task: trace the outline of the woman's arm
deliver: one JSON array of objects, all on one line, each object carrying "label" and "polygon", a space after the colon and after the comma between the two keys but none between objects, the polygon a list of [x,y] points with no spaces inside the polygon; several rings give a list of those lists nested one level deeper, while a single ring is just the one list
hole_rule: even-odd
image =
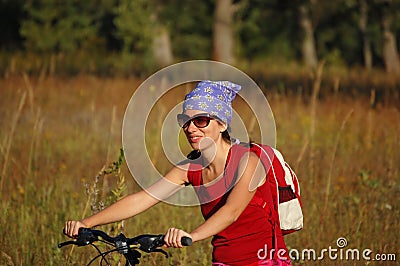
[{"label": "woman's arm", "polygon": [[126,219],[134,216],[144,211],[153,206],[162,200],[170,196],[180,189],[185,182],[187,182],[186,171],[183,169],[175,166],[166,176],[158,181],[147,189],[127,196],[118,201],[101,211],[80,221],[66,221],[64,231],[66,235],[73,237],[77,235],[80,227],[92,227],[106,224]]},{"label": "woman's arm", "polygon": [[181,230],[173,228],[170,228],[167,233],[165,239],[167,246],[182,247],[180,240],[182,236],[188,236],[192,238],[193,242],[203,240],[220,232],[236,221],[252,199],[258,186],[254,184],[261,184],[265,179],[265,171],[258,157],[253,153],[249,153],[248,156],[243,156],[243,158],[240,162],[238,172],[240,177],[238,182],[234,187],[225,204],[214,214],[201,225],[195,229],[189,234]]}]

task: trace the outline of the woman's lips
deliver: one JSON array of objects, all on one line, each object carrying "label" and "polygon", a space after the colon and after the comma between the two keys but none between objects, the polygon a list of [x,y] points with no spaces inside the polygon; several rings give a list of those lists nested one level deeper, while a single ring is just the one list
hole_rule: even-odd
[{"label": "woman's lips", "polygon": [[189,136],[189,141],[192,143],[196,143],[200,142],[200,141],[202,137],[200,136]]}]

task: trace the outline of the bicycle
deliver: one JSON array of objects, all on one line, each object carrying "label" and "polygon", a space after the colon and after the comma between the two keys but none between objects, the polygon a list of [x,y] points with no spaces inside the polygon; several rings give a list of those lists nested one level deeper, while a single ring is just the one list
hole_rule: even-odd
[{"label": "bicycle", "polygon": [[[128,238],[122,233],[114,237],[109,235],[103,231],[86,228],[80,228],[76,240],[66,241],[58,244],[58,248],[69,245],[84,246],[91,245],[98,251],[98,255],[91,259],[87,266],[91,265],[96,259],[101,258],[99,265],[102,265],[103,261],[108,265],[110,265],[107,260],[106,255],[117,251],[125,257],[126,261],[125,266],[139,265],[141,254],[138,250],[148,253],[156,252],[161,253],[167,258],[169,258],[167,252],[159,248],[164,245],[164,235],[162,234],[155,235],[149,234],[144,234],[136,236],[132,238]],[[102,242],[114,247],[114,249],[102,251],[93,243],[97,241]],[[190,246],[192,243],[192,239],[188,237],[182,237],[181,241],[183,246]]]}]

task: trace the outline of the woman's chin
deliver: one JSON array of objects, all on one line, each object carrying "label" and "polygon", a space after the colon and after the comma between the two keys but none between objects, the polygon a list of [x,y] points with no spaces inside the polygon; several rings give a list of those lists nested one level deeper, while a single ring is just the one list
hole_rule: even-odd
[{"label": "woman's chin", "polygon": [[192,149],[195,150],[200,150],[199,147],[199,143],[193,143],[191,142],[189,143]]},{"label": "woman's chin", "polygon": [[212,146],[214,146],[215,143],[214,142],[211,138],[207,137],[201,137],[203,138],[189,139],[188,138],[189,143],[192,148],[192,149],[197,150],[204,150]]},{"label": "woman's chin", "polygon": [[200,142],[198,144],[199,150],[203,150],[207,149],[211,147],[215,147],[215,143],[211,138],[207,137],[203,138],[202,138]]}]

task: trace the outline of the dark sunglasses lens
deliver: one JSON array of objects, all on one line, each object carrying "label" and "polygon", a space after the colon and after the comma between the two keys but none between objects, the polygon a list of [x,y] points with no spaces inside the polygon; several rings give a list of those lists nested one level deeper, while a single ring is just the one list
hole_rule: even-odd
[{"label": "dark sunglasses lens", "polygon": [[199,128],[203,128],[208,126],[211,119],[210,117],[205,117],[205,116],[203,117],[196,117],[192,119],[193,122],[195,126]]},{"label": "dark sunglasses lens", "polygon": [[177,119],[179,126],[185,129],[186,128],[190,125],[191,121],[193,121],[193,123],[196,127],[201,128],[207,127],[213,118],[208,116],[209,115],[203,115],[195,116],[192,118],[187,115],[183,114],[178,114],[177,117]]}]

